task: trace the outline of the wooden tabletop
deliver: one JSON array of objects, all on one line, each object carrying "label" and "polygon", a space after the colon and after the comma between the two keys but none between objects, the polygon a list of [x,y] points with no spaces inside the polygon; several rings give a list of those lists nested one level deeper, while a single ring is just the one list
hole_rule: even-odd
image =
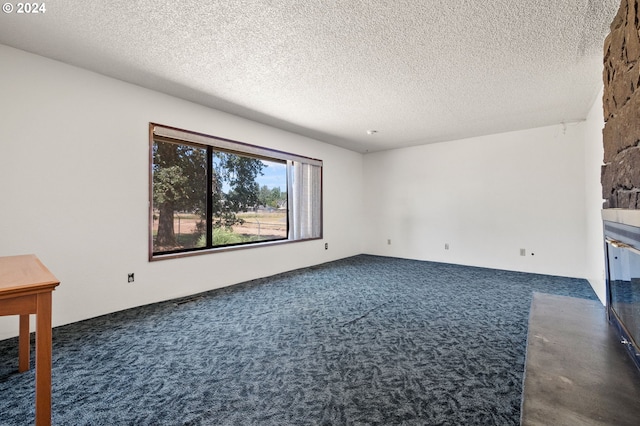
[{"label": "wooden tabletop", "polygon": [[32,254],[24,255],[0,257],[0,298],[18,293],[32,292],[35,293],[45,290],[51,290],[59,284],[59,280],[44,266],[36,256]]}]

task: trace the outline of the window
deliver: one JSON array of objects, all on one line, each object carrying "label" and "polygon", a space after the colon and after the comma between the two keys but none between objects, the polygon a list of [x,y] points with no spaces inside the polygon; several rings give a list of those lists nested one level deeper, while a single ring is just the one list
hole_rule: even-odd
[{"label": "window", "polygon": [[301,156],[229,140],[150,123],[151,176],[150,181],[150,260],[200,252],[322,238],[322,161]]}]

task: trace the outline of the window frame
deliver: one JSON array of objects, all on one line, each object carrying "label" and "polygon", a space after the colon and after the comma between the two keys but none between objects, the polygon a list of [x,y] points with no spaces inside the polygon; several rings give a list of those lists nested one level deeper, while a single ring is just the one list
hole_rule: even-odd
[{"label": "window frame", "polygon": [[[322,160],[290,153],[234,140],[149,122],[149,198],[148,202],[149,208],[148,226],[149,232],[148,247],[149,261],[153,261],[194,256],[213,253],[224,252],[323,239],[323,164]],[[287,166],[287,238],[222,246],[218,247],[193,248],[177,251],[154,253],[153,234],[154,215],[153,190],[153,149],[155,140],[198,147],[245,156],[270,161],[285,162]],[[291,187],[293,166],[294,162],[300,166],[308,164],[319,167],[319,206],[315,206],[318,210],[319,235],[301,238],[293,238],[294,219],[292,215],[292,202],[293,192]],[[208,174],[210,172],[210,159],[207,159]],[[207,194],[207,203],[210,203],[210,194]],[[211,215],[207,214],[207,220],[211,220]],[[206,190],[210,192],[210,183]]]}]

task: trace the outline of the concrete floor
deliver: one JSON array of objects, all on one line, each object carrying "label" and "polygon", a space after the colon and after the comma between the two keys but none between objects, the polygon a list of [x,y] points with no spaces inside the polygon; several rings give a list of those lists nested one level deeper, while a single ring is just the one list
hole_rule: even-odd
[{"label": "concrete floor", "polygon": [[605,310],[600,302],[561,296],[535,293],[531,307],[523,397],[521,424],[529,426],[540,425],[635,425],[640,425],[640,374],[622,345],[613,328],[607,321]]}]

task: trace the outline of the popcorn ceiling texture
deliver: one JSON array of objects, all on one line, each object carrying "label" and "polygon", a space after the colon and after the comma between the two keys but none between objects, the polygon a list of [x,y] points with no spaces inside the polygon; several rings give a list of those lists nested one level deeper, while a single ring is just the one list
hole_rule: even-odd
[{"label": "popcorn ceiling texture", "polygon": [[[360,152],[368,152],[584,120],[601,88],[602,45],[620,0],[544,0],[526,1],[500,0],[341,0],[306,1],[290,0],[181,1],[129,0],[58,0],[47,4],[47,13],[34,16],[0,13],[0,43],[5,44],[214,108]],[[373,137],[365,132],[370,129],[379,130]]]},{"label": "popcorn ceiling texture", "polygon": [[605,42],[604,73],[603,77],[605,85],[603,99],[604,113],[606,124],[603,132],[604,146],[604,165],[602,169],[602,179],[604,208],[621,208],[636,209],[640,208],[640,136],[640,90],[636,90],[640,84],[640,21],[639,0],[622,0],[619,10],[611,26],[611,32]]}]

